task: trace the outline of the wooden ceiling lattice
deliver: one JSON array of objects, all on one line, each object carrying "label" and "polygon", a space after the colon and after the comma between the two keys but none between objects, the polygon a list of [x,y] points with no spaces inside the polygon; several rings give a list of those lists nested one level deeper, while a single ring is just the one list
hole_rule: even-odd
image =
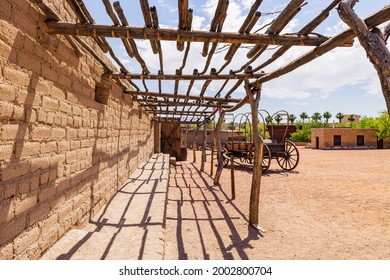
[{"label": "wooden ceiling lattice", "polygon": [[[123,87],[124,93],[129,94],[149,112],[153,113],[155,121],[162,122],[201,123],[212,119],[217,109],[232,112],[247,103],[247,97],[238,96],[236,92],[247,80],[253,88],[288,73],[337,47],[345,47],[352,46],[355,35],[350,29],[331,37],[313,33],[325,20],[342,0],[331,1],[321,12],[298,31],[292,34],[282,34],[283,30],[307,3],[303,0],[286,1],[287,5],[266,28],[262,34],[252,30],[263,14],[259,11],[263,0],[254,0],[248,14],[237,32],[224,32],[223,28],[228,12],[229,0],[219,0],[208,31],[192,29],[194,11],[188,7],[188,0],[178,1],[178,29],[169,29],[160,27],[157,9],[149,6],[148,0],[139,0],[145,26],[129,26],[126,14],[119,1],[112,3],[108,0],[101,0],[113,25],[97,24],[92,17],[90,12],[82,0],[65,0],[77,17],[77,22],[64,22],[44,0],[35,0],[47,17],[47,25],[50,33],[64,35],[76,52],[81,53],[81,47],[88,51],[102,66],[104,70],[103,77],[114,80]],[[181,66],[173,73],[164,73],[164,54],[161,41],[175,41],[178,54],[182,56]],[[105,38],[120,38],[126,52],[130,58],[135,58],[143,73],[131,73],[117,56]],[[314,48],[310,51],[284,66],[268,73],[261,71],[285,54],[293,46],[310,46]],[[158,55],[159,69],[153,74],[138,49],[135,39],[148,40],[153,54]],[[189,73],[186,68],[191,47],[195,44],[203,44],[202,53],[206,60],[202,69],[192,69]],[[370,29],[390,20],[390,4],[366,19],[365,22]],[[104,53],[108,53],[120,68],[119,72],[108,65],[99,56],[80,36],[86,36],[92,38]],[[226,70],[243,44],[250,45],[249,51],[242,59],[243,63],[239,69]],[[219,69],[210,68],[214,55],[223,47],[226,52],[223,65]],[[256,66],[258,58],[262,56],[267,48],[278,46],[270,58]],[[208,93],[211,84],[217,80],[224,82],[212,97]],[[174,81],[172,92],[163,92],[163,82]],[[194,94],[194,84],[197,80],[203,83],[199,94]],[[147,82],[156,81],[158,91],[149,91]],[[187,91],[179,93],[179,86],[182,81],[188,81]],[[233,80],[233,85],[228,84]]]}]

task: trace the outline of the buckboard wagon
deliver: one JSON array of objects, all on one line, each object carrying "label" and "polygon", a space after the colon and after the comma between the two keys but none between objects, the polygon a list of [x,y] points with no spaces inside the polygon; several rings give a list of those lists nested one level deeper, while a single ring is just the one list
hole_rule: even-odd
[{"label": "buckboard wagon", "polygon": [[[264,127],[263,134],[264,143],[263,148],[262,168],[263,172],[267,171],[269,168],[271,163],[271,159],[276,159],[278,164],[283,170],[290,171],[297,167],[299,160],[299,152],[295,144],[291,141],[286,139],[286,132],[281,142],[279,142],[273,138],[273,127],[272,122],[268,122],[271,128],[268,132],[270,135],[270,139],[265,139],[267,128],[266,130],[267,121],[259,111],[259,115],[263,120]],[[233,156],[233,161],[238,158],[242,164],[254,164],[254,147],[251,135],[251,128],[247,137],[246,128],[244,131],[244,135],[236,135],[228,138],[227,143],[223,146],[224,165],[227,166],[230,161],[230,157]],[[245,125],[250,124],[248,114],[240,114],[233,119],[241,115],[241,119],[239,125],[241,127],[243,117]],[[261,110],[269,115],[268,120],[276,115],[286,111],[280,111],[271,116],[265,110]],[[287,118],[288,120],[288,113],[286,113]]]}]

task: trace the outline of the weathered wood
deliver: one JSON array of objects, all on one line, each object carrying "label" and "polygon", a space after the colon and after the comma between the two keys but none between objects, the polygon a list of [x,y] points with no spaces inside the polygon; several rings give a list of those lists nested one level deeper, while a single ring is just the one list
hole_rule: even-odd
[{"label": "weathered wood", "polygon": [[124,94],[129,94],[133,96],[145,96],[158,97],[169,98],[184,99],[188,100],[207,101],[212,101],[224,103],[237,103],[241,101],[241,99],[231,98],[218,98],[206,96],[185,95],[179,94],[164,93],[150,92],[143,92],[131,90],[127,89],[129,90],[124,90]]},{"label": "weathered wood", "polygon": [[[117,1],[113,3],[114,8],[121,22],[124,26],[128,25],[128,23],[123,11],[123,10],[120,5],[119,1]],[[135,57],[134,56],[134,52],[131,46],[135,44],[133,41],[133,44],[129,41],[132,40],[127,38],[122,38],[122,41],[125,47],[126,51],[131,58]]]},{"label": "weathered wood", "polygon": [[69,5],[76,15],[79,20],[83,23],[87,23],[88,21],[88,20],[86,16],[76,0],[67,0],[68,5]]},{"label": "weathered wood", "polygon": [[109,0],[103,0],[103,3],[105,7],[107,13],[111,19],[113,21],[114,25],[119,26],[120,24],[118,18],[114,12],[114,11]]},{"label": "weathered wood", "polygon": [[[188,26],[187,13],[189,12],[188,7],[188,0],[184,0],[182,1],[178,1],[178,11],[179,15],[178,28],[181,30],[189,30],[190,26]],[[184,41],[182,40],[178,40],[177,43],[177,50],[182,51],[184,50]]]},{"label": "weathered wood", "polygon": [[167,114],[174,115],[193,116],[191,115],[198,116],[205,116],[209,115],[213,113],[212,111],[198,111],[200,112],[194,111],[195,112],[191,111],[179,111],[181,112],[169,110],[168,111],[164,110],[151,110],[147,109],[146,112],[152,112],[155,114]]},{"label": "weathered wood", "polygon": [[[139,53],[135,42],[132,38],[128,38],[128,42],[130,46],[131,50],[131,53],[129,53],[129,56],[132,57],[134,56],[142,68],[144,73],[149,73],[149,71],[147,67],[145,62]],[[114,7],[114,8],[116,11],[120,20],[121,20],[122,26],[128,26],[128,22],[124,14],[123,10],[120,5],[119,1],[113,3]],[[133,56],[131,55],[132,53],[133,55]],[[129,78],[128,78],[126,79],[131,79]]]},{"label": "weathered wood", "polygon": [[148,106],[152,107],[157,106],[191,106],[208,107],[212,107],[214,108],[219,106],[223,108],[224,109],[228,109],[233,107],[233,106],[225,104],[216,103],[211,101],[206,102],[208,103],[196,101],[198,102],[184,102],[164,101],[159,101],[161,100],[153,101],[148,101],[144,99],[136,98],[135,97],[134,101],[139,102],[141,106]]},{"label": "weathered wood", "polygon": [[246,79],[257,79],[262,77],[266,75],[266,73],[258,73],[236,74],[223,74],[215,75],[217,74],[210,75],[212,74],[203,75],[195,74],[191,75],[163,74],[138,74],[132,73],[126,72],[128,73],[110,73],[104,74],[105,77],[110,78],[115,78],[117,77],[122,79],[143,80],[224,80],[228,79],[232,80],[239,79],[237,80]]},{"label": "weathered wood", "polygon": [[211,149],[211,156],[210,163],[211,161],[210,166],[210,173],[211,177],[213,175],[214,163],[214,144],[213,142]]},{"label": "weathered wood", "polygon": [[[215,13],[210,26],[209,32],[216,32],[219,24],[221,20],[221,17],[223,17],[224,11],[226,12],[229,1],[225,0],[219,0],[217,5]],[[203,47],[202,54],[205,58],[208,55],[209,41],[205,41]]]},{"label": "weathered wood", "polygon": [[[296,33],[299,35],[307,35],[311,33],[317,27],[329,16],[329,12],[334,8],[338,5],[337,4],[342,0],[335,0],[316,17],[305,26],[299,31]],[[273,56],[257,67],[253,68],[253,71],[256,72],[265,67],[269,65],[284,54],[285,53],[292,47],[289,46],[282,46],[272,55]],[[351,45],[354,44],[352,40]]]},{"label": "weathered wood", "polygon": [[[155,29],[159,28],[159,23],[157,11],[156,6],[155,8],[154,6],[150,8],[150,12],[152,17],[152,25]],[[162,73],[164,72],[163,65],[163,54],[161,46],[161,42],[158,40],[154,42],[156,43],[157,51],[159,56],[160,72]]]},{"label": "weathered wood", "polygon": [[231,173],[231,194],[232,198],[230,199],[234,200],[235,198],[235,179],[234,168],[233,155],[231,155],[230,158],[230,165],[231,169],[230,167]]},{"label": "weathered wood", "polygon": [[[152,22],[149,5],[148,0],[140,0],[140,4],[145,24],[146,29],[152,29]],[[150,38],[149,40],[153,53],[156,54],[158,53],[158,47],[157,47],[155,39]]]},{"label": "weathered wood", "polygon": [[196,144],[196,139],[195,137],[195,142],[193,144],[193,162],[196,162],[196,150],[197,142]]},{"label": "weathered wood", "polygon": [[202,148],[201,165],[201,171],[204,172],[206,159],[206,155],[207,139],[207,130],[208,124],[205,120],[203,128],[203,141]]},{"label": "weathered wood", "polygon": [[263,140],[259,133],[258,126],[259,121],[258,118],[259,104],[261,97],[261,87],[257,88],[252,88],[248,81],[245,84],[246,95],[247,94],[251,108],[252,122],[253,141],[254,151],[254,160],[251,190],[250,198],[249,213],[249,223],[255,227],[258,227],[259,221],[259,211],[260,191],[262,171],[263,144]]},{"label": "weathered wood", "polygon": [[[303,4],[304,0],[292,0],[283,10],[274,21],[268,28],[266,32],[266,34],[279,34],[282,30],[290,21],[300,10],[301,5]],[[248,59],[253,57],[260,52],[262,53],[267,47],[268,46],[259,45],[254,46],[247,54]]]},{"label": "weathered wood", "polygon": [[52,21],[47,21],[48,33],[55,34],[64,34],[82,36],[92,36],[118,38],[142,39],[157,40],[176,41],[180,39],[191,42],[231,43],[250,44],[283,45],[317,46],[328,40],[329,38],[322,36],[313,35],[303,36],[287,34],[283,35],[265,34],[241,34],[229,32],[188,31],[182,30],[175,30],[163,28],[158,29],[127,26],[114,26],[98,24],[86,24]]},{"label": "weathered wood", "polygon": [[220,109],[219,110],[219,118],[216,125],[214,129],[214,133],[216,149],[217,153],[217,163],[218,161],[217,167],[216,174],[214,178],[214,183],[215,185],[219,184],[219,182],[223,169],[223,162],[222,147],[220,139],[220,132],[222,127],[223,121],[224,123],[225,111]]},{"label": "weathered wood", "polygon": [[[249,22],[245,21],[244,22],[239,31],[240,34],[248,34],[252,29],[256,23],[259,19],[261,15],[261,13],[260,12],[256,12],[256,13],[252,15],[251,12],[247,17],[247,19],[250,18],[250,20]],[[232,44],[229,49],[224,58],[226,60],[230,62],[234,56],[234,55],[239,48],[241,44]],[[223,68],[227,67],[225,66],[225,64]],[[256,2],[260,2],[262,1],[258,1]]]},{"label": "weathered wood", "polygon": [[370,61],[373,65],[377,72],[381,85],[383,96],[384,96],[388,112],[390,112],[390,52],[386,45],[384,34],[377,28],[369,29],[364,21],[360,19],[356,13],[352,9],[356,2],[356,0],[343,0],[339,5],[339,10],[342,20],[351,28],[358,38],[361,45],[365,50]]},{"label": "weathered wood", "polygon": [[[256,87],[263,83],[267,82],[271,80],[279,77],[290,72],[324,54],[341,45],[345,42],[349,41],[355,37],[355,33],[350,29],[344,31],[328,40],[324,43],[310,51],[286,65],[272,72],[268,73],[251,84],[252,87]],[[390,20],[390,5],[386,5],[384,8],[365,19],[365,23],[368,29],[370,29],[383,23]],[[240,108],[248,102],[248,97],[246,96],[238,104],[231,108],[226,110],[226,112],[233,112]]]}]

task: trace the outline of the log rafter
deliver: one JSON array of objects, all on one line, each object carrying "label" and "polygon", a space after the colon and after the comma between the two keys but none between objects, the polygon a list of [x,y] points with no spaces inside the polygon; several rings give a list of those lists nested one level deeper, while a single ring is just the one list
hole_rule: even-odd
[{"label": "log rafter", "polygon": [[[243,90],[239,90],[244,81],[251,80],[250,85],[255,86],[270,80],[289,71],[290,66],[268,73],[256,73],[264,64],[252,69],[251,64],[255,59],[245,63],[239,71],[230,70],[230,74],[223,74],[223,69],[231,62],[241,44],[253,44],[254,48],[249,53],[250,57],[259,57],[267,46],[276,45],[282,47],[265,63],[270,64],[287,51],[291,46],[312,46],[316,48],[311,52],[322,55],[321,48],[334,40],[333,38],[310,34],[326,17],[330,11],[339,1],[335,0],[303,29],[294,34],[281,34],[282,30],[301,9],[306,3],[302,0],[291,0],[263,34],[251,33],[252,29],[261,16],[259,9],[263,0],[254,0],[250,10],[237,33],[223,31],[223,25],[228,14],[229,0],[219,0],[211,23],[210,30],[206,31],[192,29],[193,10],[188,6],[188,1],[178,1],[178,29],[160,28],[156,7],[149,7],[149,0],[139,0],[145,25],[138,27],[129,25],[119,1],[112,3],[106,0],[102,0],[106,11],[112,21],[113,25],[101,24],[96,23],[82,0],[66,0],[78,18],[78,22],[65,22],[51,10],[44,0],[36,0],[47,16],[47,24],[49,33],[64,35],[78,53],[80,46],[85,49],[100,62],[105,70],[102,76],[116,81],[124,88],[124,92],[133,95],[135,100],[142,101],[142,106],[150,106],[154,110],[155,114],[164,112],[188,114],[192,112],[208,114],[206,108],[221,105],[222,110],[232,111],[248,101],[246,96],[242,94]],[[176,41],[178,51],[185,50],[182,64],[175,74],[165,73],[163,66],[163,52],[160,41]],[[137,60],[142,69],[142,74],[128,72],[125,66],[118,58],[105,39],[109,37],[114,38],[120,38],[129,57]],[[195,69],[192,74],[183,73],[189,54],[191,43],[204,43],[202,54],[207,57],[203,70],[199,71]],[[160,68],[157,74],[151,73],[145,61],[141,56],[135,43],[135,39],[149,40],[153,53],[159,56]],[[100,55],[86,45],[79,36],[91,37],[99,45],[103,52],[108,52],[120,68],[120,72],[116,72],[101,59],[97,59]],[[213,60],[214,53],[220,43],[226,43],[230,44],[225,57],[226,63],[218,70],[212,68],[209,75],[205,73]],[[162,83],[169,80],[175,81],[172,93],[162,93]],[[209,93],[212,83],[216,80],[225,81],[212,98]],[[193,94],[194,83],[199,80],[204,80],[197,97]],[[186,94],[179,94],[180,89],[180,81],[189,80]],[[350,40],[339,40],[334,43],[334,47],[345,46],[351,46]],[[158,81],[158,92],[149,92],[149,82]],[[237,80],[234,84],[229,87],[227,82]],[[238,98],[234,97],[237,91],[242,91]],[[168,106],[174,106],[175,110],[168,110]],[[323,48],[324,54],[329,49]],[[176,107],[183,107],[179,111]],[[309,60],[313,58],[308,55]]]}]

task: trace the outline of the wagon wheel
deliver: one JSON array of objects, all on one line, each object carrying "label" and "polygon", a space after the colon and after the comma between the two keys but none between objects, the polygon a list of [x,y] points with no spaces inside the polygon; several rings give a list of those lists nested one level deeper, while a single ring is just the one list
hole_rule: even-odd
[{"label": "wagon wheel", "polygon": [[225,147],[222,147],[223,164],[224,167],[227,167],[228,163],[229,163],[230,159],[228,151]]},{"label": "wagon wheel", "polygon": [[248,163],[252,164],[254,161],[254,144],[251,144],[249,149],[248,150],[247,154],[246,152],[246,156],[245,158],[247,163]]},{"label": "wagon wheel", "polygon": [[[263,150],[262,167],[262,172],[264,172],[268,170],[270,166],[271,162],[271,153],[269,148],[265,143],[263,146]],[[248,156],[248,162],[250,159],[250,163],[252,163],[254,159],[254,145],[252,145],[249,151],[250,156]]]},{"label": "wagon wheel", "polygon": [[269,147],[265,144],[263,144],[263,151],[262,168],[262,172],[266,172],[269,168],[271,163],[271,153]]},{"label": "wagon wheel", "polygon": [[241,163],[246,163],[248,160],[248,153],[244,153],[246,154],[241,154],[239,158]]},{"label": "wagon wheel", "polygon": [[284,156],[277,157],[277,161],[280,167],[286,171],[290,171],[294,169],[298,165],[299,159],[299,153],[297,148],[295,144],[289,140],[285,140],[284,143]]}]

